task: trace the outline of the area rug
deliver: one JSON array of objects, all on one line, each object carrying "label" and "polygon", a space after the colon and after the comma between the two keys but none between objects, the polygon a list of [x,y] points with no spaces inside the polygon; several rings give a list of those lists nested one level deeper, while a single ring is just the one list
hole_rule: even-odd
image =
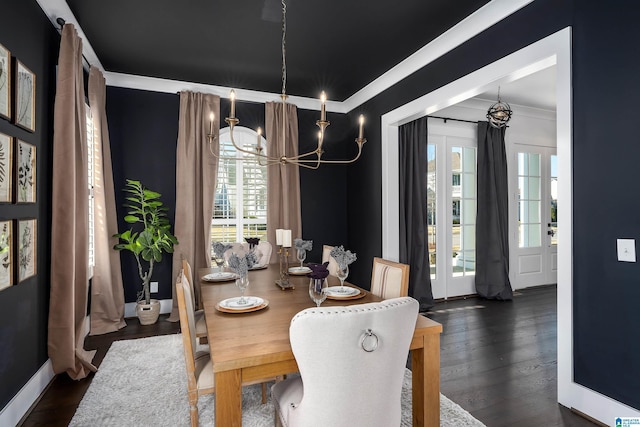
[{"label": "area rug", "polygon": [[[107,426],[130,427],[149,426],[190,426],[190,420],[184,360],[181,335],[170,335],[114,342],[101,364],[69,425],[86,427]],[[261,404],[261,391],[260,384],[243,388],[243,426],[257,427],[272,426],[274,421],[274,410],[270,400],[267,404]],[[441,426],[460,426],[480,427],[484,425],[455,403],[441,394]],[[214,426],[214,412],[213,395],[200,396],[198,405],[200,426]],[[403,402],[402,426],[411,426],[411,373],[408,369],[405,375],[402,398]]]}]

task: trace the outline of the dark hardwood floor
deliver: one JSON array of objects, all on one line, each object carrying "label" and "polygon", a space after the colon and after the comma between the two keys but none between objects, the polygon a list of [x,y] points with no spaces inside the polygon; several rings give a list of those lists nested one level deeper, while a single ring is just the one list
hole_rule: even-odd
[{"label": "dark hardwood floor", "polygon": [[[596,425],[556,403],[556,288],[550,286],[520,291],[512,302],[489,301],[476,298],[469,298],[438,303],[428,316],[443,324],[444,331],[441,340],[441,392],[464,408],[489,427],[511,426],[530,427],[575,426],[592,426]],[[72,381],[64,374],[55,378],[40,400],[22,422],[22,426],[67,426],[93,377],[80,381]],[[155,325],[141,326],[136,319],[127,319],[128,326],[120,331],[86,339],[84,348],[97,350],[94,362],[99,366],[112,342],[121,339],[131,339],[178,332],[179,324],[165,321],[165,315]]]}]

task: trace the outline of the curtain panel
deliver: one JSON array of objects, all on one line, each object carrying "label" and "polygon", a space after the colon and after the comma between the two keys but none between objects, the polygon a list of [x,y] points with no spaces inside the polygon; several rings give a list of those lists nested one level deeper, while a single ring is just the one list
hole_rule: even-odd
[{"label": "curtain panel", "polygon": [[[208,136],[211,130],[210,113],[215,115],[213,130],[214,139],[211,149],[215,153],[219,153],[219,132],[220,96],[186,91],[180,93],[179,127],[176,157],[176,200],[174,233],[179,243],[175,248],[173,259],[173,277],[176,278],[182,268],[182,259],[186,259],[191,265],[194,272],[201,268],[210,267],[211,239],[210,232],[218,166],[218,159],[210,150]],[[179,320],[175,287],[172,285],[173,307],[169,320],[174,322]],[[194,283],[196,307],[201,308],[201,294],[200,283],[197,279]]]},{"label": "curtain panel", "polygon": [[54,110],[51,243],[51,281],[48,332],[48,353],[55,373],[66,372],[73,379],[81,379],[97,369],[91,362],[96,351],[86,351],[83,347],[86,330],[84,323],[87,310],[88,288],[88,178],[85,101],[82,60],[82,42],[72,24],[65,24],[62,30]]},{"label": "curtain panel", "polygon": [[508,194],[507,162],[505,148],[505,128],[494,128],[487,122],[478,122],[477,193],[476,246],[476,267],[475,284],[478,295],[487,299],[512,300],[512,290],[509,278]]},{"label": "curtain panel", "polygon": [[[299,166],[288,164],[277,164],[267,167],[268,194],[267,217],[267,233],[268,241],[276,244],[275,229],[291,229],[293,238],[302,237],[300,189]],[[296,105],[286,104],[283,110],[283,102],[267,102],[265,106],[266,122],[267,153],[271,156],[286,156],[291,157],[298,155],[298,122]],[[277,262],[277,251],[273,251],[271,262]],[[283,125],[284,127],[284,140],[283,137]]]},{"label": "curtain panel", "polygon": [[117,228],[116,207],[110,145],[106,112],[106,89],[104,76],[101,71],[92,66],[89,75],[89,100],[95,129],[98,136],[95,140],[94,155],[94,209],[95,213],[94,230],[95,262],[91,288],[90,325],[90,335],[97,335],[116,331],[126,326],[124,319],[124,293],[121,268],[120,253],[112,248],[119,240],[112,236],[118,232]]},{"label": "curtain panel", "polygon": [[427,138],[427,116],[406,124],[399,127],[399,195],[400,225],[399,248],[399,262],[410,265],[409,295],[419,301],[421,312],[426,311],[434,306],[430,276],[430,270],[428,246],[427,211],[427,175],[428,171]]}]

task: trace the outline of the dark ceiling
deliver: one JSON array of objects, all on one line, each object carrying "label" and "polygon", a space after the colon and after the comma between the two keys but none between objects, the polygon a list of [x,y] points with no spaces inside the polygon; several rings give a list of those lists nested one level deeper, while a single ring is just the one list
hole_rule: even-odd
[{"label": "dark ceiling", "polygon": [[[66,0],[69,6],[106,71],[277,93],[281,92],[281,15],[281,2],[277,0],[242,1],[194,0],[116,0],[104,1]],[[391,2],[364,0],[288,0],[287,5],[287,94],[317,98],[323,89],[330,100],[343,101],[401,61],[486,4],[489,0],[402,0]]]}]

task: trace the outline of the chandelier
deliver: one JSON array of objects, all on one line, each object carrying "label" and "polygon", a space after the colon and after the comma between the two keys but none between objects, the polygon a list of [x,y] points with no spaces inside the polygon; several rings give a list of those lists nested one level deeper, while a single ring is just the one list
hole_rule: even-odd
[{"label": "chandelier", "polygon": [[493,127],[497,128],[501,128],[506,126],[512,115],[512,111],[508,103],[501,101],[500,96],[500,88],[498,88],[498,98],[497,102],[490,106],[486,116],[489,122]]},{"label": "chandelier", "polygon": [[[235,149],[239,152],[255,156],[260,166],[267,166],[279,164],[284,165],[289,164],[296,165],[310,169],[318,169],[321,164],[346,164],[355,162],[360,157],[364,143],[368,140],[363,137],[364,115],[359,115],[359,133],[355,141],[358,147],[358,152],[353,158],[342,160],[322,160],[325,129],[331,124],[326,118],[326,96],[323,91],[320,98],[321,106],[320,119],[315,122],[319,129],[317,147],[311,151],[293,156],[272,156],[266,153],[261,143],[261,128],[257,130],[258,136],[256,145],[249,149],[237,145],[234,138],[234,128],[240,121],[235,115],[235,91],[231,90],[229,98],[231,102],[230,116],[224,119],[229,126],[229,137]],[[282,140],[285,140],[287,125],[285,110],[287,96],[286,91],[286,81],[287,77],[286,62],[286,5],[285,0],[281,0],[282,6],[282,40],[281,44],[282,56],[282,92],[280,96],[282,104],[283,119],[282,124]],[[210,133],[208,134],[209,148],[212,154],[220,159],[243,160],[243,158],[227,157],[215,153],[212,146],[214,140],[213,129],[214,116],[211,112],[210,119]]]}]

